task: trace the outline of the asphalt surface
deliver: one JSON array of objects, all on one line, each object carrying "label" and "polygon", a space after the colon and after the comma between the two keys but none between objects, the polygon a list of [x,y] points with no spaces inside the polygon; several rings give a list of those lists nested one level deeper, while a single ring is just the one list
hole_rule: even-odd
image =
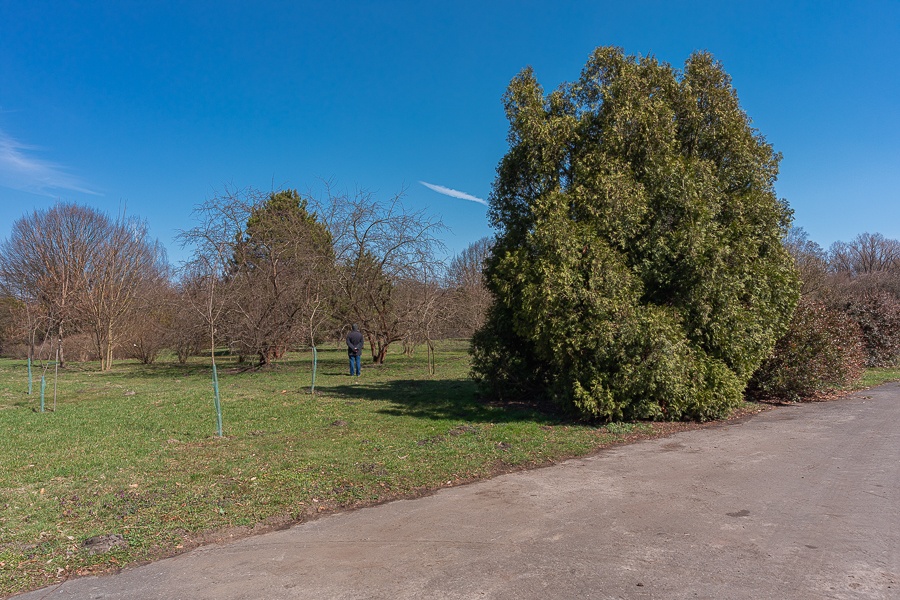
[{"label": "asphalt surface", "polygon": [[429,497],[338,514],[281,531],[198,549],[176,557],[109,576],[82,578],[14,597],[18,600],[51,599],[364,599],[481,598],[522,600],[534,598],[660,599],[813,599],[900,598],[900,384],[890,384],[832,402],[781,407],[744,421],[606,450],[592,457],[446,490]]}]

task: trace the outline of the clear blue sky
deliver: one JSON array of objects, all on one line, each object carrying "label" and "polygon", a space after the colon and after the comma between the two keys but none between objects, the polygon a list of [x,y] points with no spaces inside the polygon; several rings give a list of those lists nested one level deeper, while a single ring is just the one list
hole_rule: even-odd
[{"label": "clear blue sky", "polygon": [[512,76],[530,64],[546,91],[577,77],[593,47],[616,44],[632,54],[653,55],[678,67],[694,49],[707,49],[723,62],[753,123],[784,156],[777,191],[795,209],[795,222],[824,247],[866,231],[900,239],[900,1],[606,2],[599,1],[309,2],[74,1],[0,0],[0,238],[7,238],[14,219],[60,200],[79,202],[114,214],[124,205],[129,214],[144,217],[176,263],[185,257],[173,241],[177,230],[193,227],[191,208],[227,186],[321,190],[320,179],[332,179],[341,190],[367,189],[386,199],[405,188],[408,205],[439,215],[451,230],[446,240],[451,253],[490,233],[484,204],[435,192],[421,181],[487,199],[499,160],[508,148],[501,96]]}]

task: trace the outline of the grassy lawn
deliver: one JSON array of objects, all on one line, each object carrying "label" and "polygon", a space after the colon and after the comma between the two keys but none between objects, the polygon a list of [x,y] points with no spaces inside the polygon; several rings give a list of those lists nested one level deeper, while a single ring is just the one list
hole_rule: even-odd
[{"label": "grassy lawn", "polygon": [[[54,411],[52,367],[47,373],[46,412],[39,411],[40,370],[36,368],[33,395],[28,395],[26,363],[0,359],[0,596],[31,589],[76,575],[106,571],[136,562],[170,555],[202,543],[295,523],[335,510],[370,505],[400,497],[409,497],[505,471],[556,461],[627,439],[672,431],[673,425],[639,423],[596,426],[565,421],[525,406],[495,406],[479,402],[468,376],[467,343],[448,341],[438,345],[436,375],[428,376],[424,349],[411,357],[391,353],[385,366],[364,365],[360,380],[349,377],[345,350],[331,347],[320,350],[315,394],[310,393],[312,358],[309,352],[289,355],[270,371],[243,370],[226,356],[219,363],[225,436],[217,437],[208,360],[197,359],[184,366],[165,361],[148,366],[130,362],[118,362],[111,372],[99,373],[96,364],[73,364],[60,372]],[[95,536],[119,536],[128,545],[92,555],[83,542]],[[900,377],[900,370],[871,370],[865,386]],[[760,410],[748,404],[742,412]]]},{"label": "grassy lawn", "polygon": [[[465,342],[445,342],[438,346],[436,375],[428,377],[424,349],[410,357],[392,353],[383,367],[365,365],[358,382],[347,375],[346,351],[332,347],[320,350],[315,394],[310,393],[312,353],[289,354],[272,371],[242,371],[230,358],[222,358],[219,367],[225,437],[217,438],[208,358],[181,365],[164,362],[149,366],[119,361],[109,373],[99,373],[96,364],[73,364],[59,372],[56,411],[53,407],[53,368],[47,372],[46,413],[39,410],[39,371],[36,367],[34,391],[29,397],[25,362],[0,359],[0,596],[36,587],[77,574],[87,574],[170,554],[200,543],[261,528],[286,525],[330,511],[404,497],[513,469],[578,455],[651,427],[647,424],[605,428],[564,422],[526,407],[491,406],[476,401],[474,384],[467,378],[469,362]],[[128,546],[91,556],[83,541],[101,535],[121,535]]]},{"label": "grassy lawn", "polygon": [[872,368],[866,369],[861,379],[856,387],[862,389],[879,385],[888,382],[900,380],[900,367],[888,367],[884,368]]}]

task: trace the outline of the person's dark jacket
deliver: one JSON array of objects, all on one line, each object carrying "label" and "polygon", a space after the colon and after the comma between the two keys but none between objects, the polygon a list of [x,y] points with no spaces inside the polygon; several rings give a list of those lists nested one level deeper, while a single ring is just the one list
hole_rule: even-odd
[{"label": "person's dark jacket", "polygon": [[347,337],[348,355],[353,356],[360,355],[363,347],[364,336],[357,330],[352,330]]}]

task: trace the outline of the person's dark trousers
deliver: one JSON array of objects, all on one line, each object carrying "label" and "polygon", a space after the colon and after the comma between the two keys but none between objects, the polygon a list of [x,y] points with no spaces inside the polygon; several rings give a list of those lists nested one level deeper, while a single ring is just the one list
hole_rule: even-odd
[{"label": "person's dark trousers", "polygon": [[360,375],[361,359],[361,355],[349,355],[350,376],[354,375],[358,376]]}]

